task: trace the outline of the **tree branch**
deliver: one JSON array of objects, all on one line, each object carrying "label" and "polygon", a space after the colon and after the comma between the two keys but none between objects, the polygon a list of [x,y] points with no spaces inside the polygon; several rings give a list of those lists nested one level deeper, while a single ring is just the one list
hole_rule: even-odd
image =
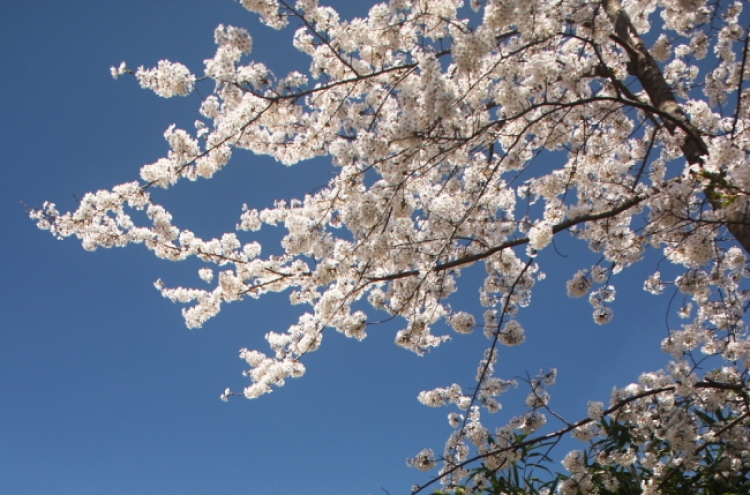
[{"label": "tree branch", "polygon": [[[554,226],[552,230],[554,235],[581,223],[598,220],[611,217],[623,212],[637,205],[646,199],[647,195],[641,194],[633,197],[627,201],[616,207],[599,213],[593,213],[576,217],[559,223]],[[432,271],[437,272],[454,268],[481,260],[505,249],[529,243],[529,237],[523,237],[510,240],[502,244],[479,253],[469,255],[450,261],[444,263],[436,264]],[[420,274],[418,270],[410,270],[377,277],[370,277],[366,280],[372,282],[389,281],[416,275]]]},{"label": "tree branch", "polygon": [[[681,150],[689,163],[702,165],[709,149],[701,136],[701,132],[691,123],[678,103],[672,90],[653,57],[640,37],[619,0],[602,0],[602,5],[614,27],[615,33],[611,38],[621,46],[629,55],[633,72],[649,96],[653,104],[661,113],[670,115],[670,119],[664,120],[665,127],[673,134],[676,129],[676,121],[682,124],[678,126],[687,132]],[[713,210],[726,210],[728,221],[725,225],[745,251],[750,253],[750,217],[749,204],[746,198],[740,198],[740,202],[735,201],[739,208],[726,209],[719,198],[708,196]]]}]

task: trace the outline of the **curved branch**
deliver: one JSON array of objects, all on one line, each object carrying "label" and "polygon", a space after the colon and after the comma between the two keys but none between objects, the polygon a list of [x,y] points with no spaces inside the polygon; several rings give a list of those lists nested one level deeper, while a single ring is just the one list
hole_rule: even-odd
[{"label": "curved branch", "polygon": [[[554,226],[552,230],[554,235],[581,223],[603,219],[612,217],[633,207],[645,200],[649,196],[642,194],[635,196],[618,206],[609,210],[602,212],[583,215],[559,223]],[[479,253],[469,255],[450,261],[444,263],[436,264],[431,271],[438,272],[454,268],[475,262],[488,257],[498,252],[508,248],[526,244],[530,241],[528,237],[523,237],[510,240],[502,244]],[[418,270],[410,270],[377,277],[369,277],[367,280],[371,282],[377,282],[394,280],[420,274]]]}]

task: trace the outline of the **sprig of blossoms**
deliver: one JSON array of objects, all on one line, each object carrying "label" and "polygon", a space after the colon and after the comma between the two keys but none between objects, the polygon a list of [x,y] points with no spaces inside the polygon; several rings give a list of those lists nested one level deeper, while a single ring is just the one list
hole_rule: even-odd
[{"label": "sprig of blossoms", "polygon": [[128,73],[133,73],[127,66],[124,61],[117,67],[113,66],[110,68],[110,72],[113,78],[116,80],[121,76]]},{"label": "sprig of blossoms", "polygon": [[169,98],[173,96],[186,96],[193,91],[195,84],[195,76],[191,74],[187,67],[179,63],[174,63],[167,60],[161,60],[156,68],[148,69],[143,67],[139,67],[135,74],[142,88],[152,90],[158,95],[165,98]]}]

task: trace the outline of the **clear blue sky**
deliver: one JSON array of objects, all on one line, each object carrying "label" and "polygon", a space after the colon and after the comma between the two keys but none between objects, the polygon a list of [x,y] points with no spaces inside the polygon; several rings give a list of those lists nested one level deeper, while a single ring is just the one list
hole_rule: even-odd
[{"label": "clear blue sky", "polygon": [[[135,0],[127,2],[27,0],[0,2],[0,164],[0,249],[4,262],[0,282],[0,493],[13,495],[238,494],[258,493],[343,494],[408,494],[412,483],[424,483],[429,476],[406,467],[404,460],[428,446],[440,453],[450,430],[445,417],[451,409],[427,409],[415,400],[419,391],[458,382],[469,387],[486,342],[481,333],[460,337],[422,359],[392,344],[399,322],[373,328],[361,344],[329,331],[319,352],[307,357],[308,375],[258,400],[221,402],[218,396],[227,385],[238,391],[246,385],[237,351],[242,347],[266,349],[263,333],[282,330],[297,318],[284,295],[231,305],[199,331],[185,329],[177,306],[160,297],[152,283],[160,277],[169,285],[199,285],[196,263],[174,264],[154,259],[143,247],[85,252],[75,240],[57,241],[29,221],[20,202],[39,207],[47,199],[65,210],[75,208],[75,196],[137,178],[139,167],[167,153],[162,133],[172,123],[189,127],[198,115],[199,96],[166,100],[140,89],[133,77],[113,81],[108,68],[125,59],[131,67],[152,66],[162,57],[182,62],[200,74],[203,60],[214,54],[213,29],[220,23],[247,27],[256,39],[254,57],[280,72],[307,68],[307,61],[290,46],[294,28],[272,32],[232,0]],[[652,262],[615,277],[619,293],[612,325],[594,326],[587,301],[567,299],[564,284],[589,256],[584,245],[560,240],[561,257],[549,248],[541,258],[549,278],[539,285],[533,305],[518,317],[527,329],[527,345],[501,351],[497,375],[509,378],[553,366],[559,368],[560,383],[552,389],[552,406],[573,420],[585,414],[587,399],[608,400],[612,385],[624,386],[668,360],[657,348],[666,331],[665,316],[668,296],[653,297],[640,290],[645,274],[655,269]],[[287,168],[266,158],[239,152],[228,168],[213,180],[184,184],[156,197],[175,213],[175,223],[208,238],[233,229],[244,203],[264,207],[275,199],[299,196],[326,182],[332,165],[323,160]],[[467,275],[454,305],[478,312],[476,273]],[[527,390],[504,396],[504,409],[487,425],[500,425],[519,412]],[[365,15],[370,2],[348,2],[345,16]]]}]

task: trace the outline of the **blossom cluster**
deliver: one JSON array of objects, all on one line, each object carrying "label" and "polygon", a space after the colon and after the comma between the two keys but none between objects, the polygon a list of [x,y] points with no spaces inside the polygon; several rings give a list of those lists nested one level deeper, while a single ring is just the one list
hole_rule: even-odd
[{"label": "blossom cluster", "polygon": [[[511,0],[470,2],[483,16],[464,19],[457,0],[396,0],[374,6],[366,17],[347,21],[314,0],[242,0],[242,4],[275,29],[299,21],[293,44],[312,59],[309,73],[273,74],[264,64],[246,60],[254,40],[244,28],[220,25],[214,33],[217,50],[198,79],[185,65],[167,61],[134,72],[141,86],[163,97],[190,94],[200,79],[215,86],[201,104],[195,132],[170,127],[164,135],[170,147],[165,157],[141,168],[141,180],[86,194],[75,212],[61,213],[52,202],[30,213],[40,227],[61,238],[76,236],[88,250],[142,243],[158,257],[179,262],[194,257],[205,263],[197,275],[209,288],[168,287],[160,279],[155,285],[165,298],[191,306],[182,311],[188,327],[200,327],[226,303],[286,291],[292,303],[310,307],[286,332],[265,334],[272,354],[242,349],[251,382],[241,394],[253,399],[304,373],[303,357],[319,348],[326,327],[362,341],[375,311],[402,319],[395,343],[420,355],[450,339],[439,331],[443,322],[463,336],[478,326],[475,316],[447,302],[458,289],[461,271],[481,263],[487,272],[478,294],[485,310],[482,328],[491,345],[479,363],[474,392],[465,392],[458,384],[420,394],[419,401],[430,406],[456,405],[439,478],[453,487],[467,475],[466,463],[473,448],[490,469],[504,469],[518,458],[510,446],[518,432],[529,434],[546,425],[551,377],[533,377],[525,412],[492,433],[481,423],[480,410],[499,411],[498,396],[518,383],[495,376],[498,345],[515,346],[525,341],[521,310],[530,305],[535,284],[545,278],[538,261],[559,235],[572,235],[595,252],[600,261],[576,271],[567,285],[569,297],[589,296],[596,324],[611,322],[616,291],[609,278],[643,259],[647,250],[660,250],[668,267],[640,282],[653,295],[673,291],[685,299],[679,312],[687,323],[671,331],[661,347],[675,359],[668,371],[644,376],[640,384],[615,395],[614,406],[646,392],[647,396],[618,407],[618,417],[645,437],[669,442],[683,466],[692,466],[705,435],[728,436],[733,429],[701,431],[681,404],[717,404],[738,417],[749,412],[714,388],[704,386],[686,360],[694,351],[723,360],[716,383],[745,383],[750,350],[744,315],[750,298],[742,283],[749,274],[746,254],[750,248],[746,219],[750,193],[750,106],[747,28],[740,20],[743,3],[670,0]],[[210,178],[224,168],[238,149],[271,156],[287,165],[327,155],[337,171],[326,185],[305,196],[260,210],[244,206],[235,231],[207,240],[175,224],[171,214],[149,196],[150,187],[174,188],[185,179]],[[573,452],[563,462],[572,475],[563,493],[592,492],[593,475],[581,454]],[[253,233],[275,224],[286,228],[281,255],[264,255]],[[410,464],[429,471],[439,463],[432,450],[424,450]],[[605,431],[586,422],[574,431],[577,438],[591,440]],[[661,32],[650,50],[640,36],[655,28]],[[652,458],[654,477],[666,474],[662,458]],[[602,420],[603,405],[590,405],[589,420]],[[631,462],[627,453],[608,453],[616,464]],[[132,73],[124,63],[110,71],[115,78]],[[131,213],[144,211],[149,221],[142,225]],[[539,166],[535,159],[544,153],[552,165]]]}]

